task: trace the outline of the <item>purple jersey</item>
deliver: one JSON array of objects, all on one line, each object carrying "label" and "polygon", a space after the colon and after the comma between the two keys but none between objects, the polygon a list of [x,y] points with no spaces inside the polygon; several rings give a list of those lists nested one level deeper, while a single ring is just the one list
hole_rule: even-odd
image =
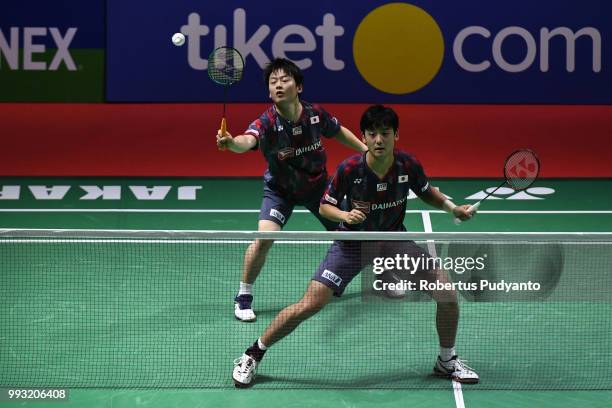
[{"label": "purple jersey", "polygon": [[303,109],[299,120],[295,123],[291,122],[279,115],[274,104],[255,120],[244,133],[256,136],[260,148],[268,164],[264,177],[265,183],[272,189],[280,192],[299,203],[311,199],[315,191],[319,194],[327,181],[326,160],[326,153],[321,141],[321,136],[330,138],[336,135],[340,130],[340,125],[337,120],[320,107],[306,102],[301,101]]},{"label": "purple jersey", "polygon": [[361,210],[366,216],[366,220],[360,224],[347,225],[343,222],[340,226],[340,230],[367,231],[406,231],[403,223],[409,190],[412,190],[415,194],[420,195],[429,189],[429,183],[421,165],[412,155],[398,150],[394,150],[394,161],[386,175],[381,180],[366,164],[365,153],[351,156],[339,165],[321,200],[321,204],[329,204],[339,207],[344,197],[349,208]]}]

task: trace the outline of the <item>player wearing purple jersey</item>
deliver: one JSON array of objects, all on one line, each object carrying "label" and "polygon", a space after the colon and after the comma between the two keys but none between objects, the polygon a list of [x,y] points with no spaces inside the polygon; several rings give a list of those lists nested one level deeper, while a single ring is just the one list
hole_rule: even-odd
[{"label": "player wearing purple jersey", "polygon": [[[319,213],[319,201],[327,184],[326,155],[321,138],[333,138],[358,151],[364,152],[368,148],[350,131],[343,126],[320,106],[301,101],[299,95],[303,89],[303,73],[294,63],[286,59],[275,59],[264,69],[264,77],[273,105],[254,121],[242,135],[234,136],[228,133],[224,136],[217,134],[217,147],[239,153],[260,148],[268,164],[264,177],[264,191],[258,225],[258,231],[278,231],[287,223],[296,205],[303,205],[315,215],[327,230],[335,229],[338,224],[322,217]],[[256,240],[247,249],[244,258],[243,274],[235,304],[234,315],[240,321],[254,321],[256,317],[252,308],[252,286],[263,266],[268,252],[273,243],[273,240]]]},{"label": "player wearing purple jersey", "polygon": [[[406,206],[406,199],[410,189],[424,201],[436,208],[444,209],[463,221],[471,218],[468,205],[456,206],[436,189],[431,187],[419,162],[411,155],[394,149],[395,142],[398,138],[399,119],[392,109],[378,105],[367,108],[362,116],[360,126],[364,141],[368,147],[367,153],[349,158],[339,166],[321,201],[320,212],[327,219],[340,223],[340,230],[367,231],[406,231],[403,222]],[[430,258],[426,251],[411,241],[334,241],[301,300],[283,309],[266,329],[261,337],[236,361],[232,376],[236,387],[246,387],[251,385],[258,365],[269,347],[289,334],[301,323],[324,308],[334,295],[340,296],[348,284],[376,256],[393,256],[397,254],[406,254],[410,257]],[[454,290],[433,290],[428,293],[436,303],[436,326],[439,338],[440,352],[434,367],[434,374],[466,383],[478,383],[479,375],[456,356],[455,343],[459,314],[457,296]],[[415,271],[414,276],[429,282],[450,283],[450,279],[443,270],[423,267]],[[338,207],[340,200],[345,197],[351,210],[345,211]]]}]

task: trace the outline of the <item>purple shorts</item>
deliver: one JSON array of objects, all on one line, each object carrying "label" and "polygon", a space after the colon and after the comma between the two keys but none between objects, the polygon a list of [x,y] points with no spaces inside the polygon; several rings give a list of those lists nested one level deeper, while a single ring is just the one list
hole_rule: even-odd
[{"label": "purple shorts", "polygon": [[402,278],[413,279],[431,271],[426,260],[432,256],[413,241],[334,241],[312,279],[324,284],[333,290],[335,296],[340,296],[351,281],[356,276],[368,265],[373,265],[382,268],[379,261],[383,258],[395,258],[399,255],[403,260],[410,258],[422,259],[413,272],[401,274]]},{"label": "purple shorts", "polygon": [[274,222],[282,227],[287,223],[292,214],[294,207],[299,204],[307,208],[320,222],[329,232],[338,229],[338,223],[323,218],[319,213],[320,199],[324,190],[319,194],[313,194],[313,199],[307,202],[301,203],[297,203],[289,199],[284,195],[272,189],[265,185],[263,198],[259,216],[259,220],[268,220]]}]

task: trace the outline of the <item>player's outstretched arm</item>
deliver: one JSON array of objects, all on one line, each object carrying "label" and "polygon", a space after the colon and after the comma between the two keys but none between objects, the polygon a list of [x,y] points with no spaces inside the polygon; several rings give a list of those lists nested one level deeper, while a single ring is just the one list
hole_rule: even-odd
[{"label": "player's outstretched arm", "polygon": [[354,209],[349,212],[344,211],[330,204],[321,204],[319,209],[319,213],[325,218],[331,221],[336,222],[344,222],[348,224],[358,224],[365,221],[366,217],[364,213],[358,210]]},{"label": "player's outstretched arm", "polygon": [[341,126],[339,131],[334,137],[341,143],[358,151],[363,152],[368,150],[367,146],[354,134],[348,129],[343,126]]},{"label": "player's outstretched arm", "polygon": [[216,138],[216,143],[219,150],[224,150],[228,149],[234,152],[238,153],[242,153],[252,149],[257,143],[257,139],[253,136],[249,134],[240,135],[233,137],[230,133],[226,131],[224,136],[219,129]]},{"label": "player's outstretched arm", "polygon": [[428,204],[438,209],[441,209],[452,214],[455,217],[463,221],[470,219],[474,214],[468,211],[470,205],[465,205],[457,206],[448,199],[436,188],[431,187],[419,196],[421,199]]}]

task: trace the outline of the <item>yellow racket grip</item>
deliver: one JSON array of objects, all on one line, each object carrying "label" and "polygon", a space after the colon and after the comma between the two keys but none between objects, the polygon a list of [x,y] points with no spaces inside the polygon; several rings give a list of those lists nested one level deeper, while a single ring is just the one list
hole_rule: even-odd
[{"label": "yellow racket grip", "polygon": [[[224,116],[221,121],[220,130],[221,136],[225,136],[227,128],[226,119]],[[222,151],[226,150],[226,148],[224,147],[220,147],[219,150]]]},{"label": "yellow racket grip", "polygon": [[224,117],[223,116],[220,127],[222,137],[226,135],[227,126],[226,122],[226,118]]}]

